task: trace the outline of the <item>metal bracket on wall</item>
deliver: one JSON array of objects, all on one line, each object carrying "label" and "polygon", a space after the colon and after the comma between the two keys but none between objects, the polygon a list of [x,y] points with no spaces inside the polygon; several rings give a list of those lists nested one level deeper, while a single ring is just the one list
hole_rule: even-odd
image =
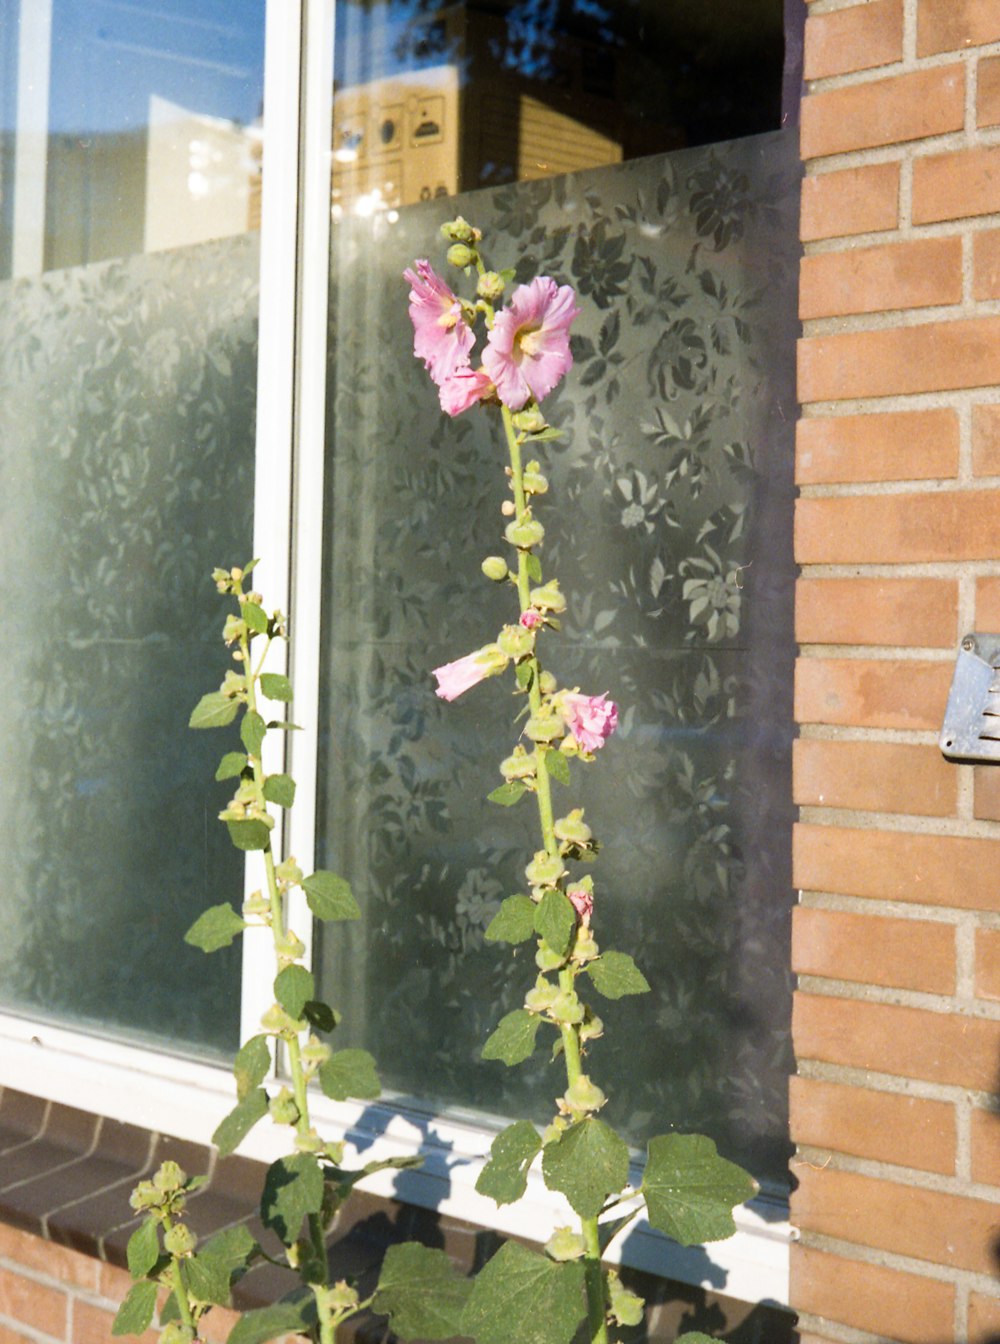
[{"label": "metal bracket on wall", "polygon": [[942,753],[947,757],[958,762],[1000,762],[1000,634],[973,632],[963,637],[958,653],[939,743]]}]

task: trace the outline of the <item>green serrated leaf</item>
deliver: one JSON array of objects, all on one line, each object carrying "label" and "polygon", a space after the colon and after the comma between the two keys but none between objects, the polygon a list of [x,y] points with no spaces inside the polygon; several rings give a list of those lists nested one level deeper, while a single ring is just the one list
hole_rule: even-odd
[{"label": "green serrated leaf", "polygon": [[535,929],[552,951],[560,956],[565,956],[576,928],[576,914],[571,902],[563,893],[555,889],[549,889],[535,908]]},{"label": "green serrated leaf", "polygon": [[541,1149],[541,1140],[530,1121],[518,1121],[497,1135],[491,1146],[490,1157],[480,1173],[475,1187],[478,1192],[492,1199],[499,1205],[512,1203],[521,1198],[527,1186],[527,1173],[533,1159]]},{"label": "green serrated leaf", "polygon": [[292,1245],[298,1237],[305,1217],[320,1212],[324,1191],[323,1171],[316,1157],[308,1153],[298,1153],[279,1159],[270,1166],[266,1175],[260,1208],[261,1218],[265,1226],[271,1229],[285,1245]]},{"label": "green serrated leaf", "polygon": [[570,769],[568,760],[564,754],[557,749],[550,749],[545,754],[544,758],[546,767],[550,777],[566,787],[570,784]]},{"label": "green serrated leaf", "polygon": [[200,1302],[226,1307],[231,1306],[230,1278],[228,1274],[222,1266],[199,1251],[184,1261],[184,1283],[190,1297]]},{"label": "green serrated leaf", "polygon": [[241,615],[249,629],[260,634],[266,633],[268,624],[266,613],[257,603],[247,602],[241,606]]},{"label": "green serrated leaf", "polygon": [[539,557],[533,553],[527,554],[527,562],[526,566],[529,579],[533,582],[537,583],[541,583],[542,579],[542,567]]},{"label": "green serrated leaf", "polygon": [[535,904],[527,895],[517,894],[506,898],[484,933],[485,939],[489,941],[501,941],[516,944],[526,941],[534,935]]},{"label": "green serrated leaf", "polygon": [[291,702],[293,698],[293,688],[288,678],[281,674],[273,673],[263,673],[260,677],[260,687],[266,697],[283,702]]},{"label": "green serrated leaf", "polygon": [[583,1265],[578,1261],[556,1263],[514,1242],[506,1242],[478,1274],[462,1317],[462,1333],[470,1335],[480,1344],[569,1344],[586,1313]]},{"label": "green serrated leaf", "polygon": [[537,432],[525,435],[527,441],[547,441],[564,437],[563,431],[551,426],[549,426],[544,429]]},{"label": "green serrated leaf", "polygon": [[111,1327],[112,1335],[141,1335],[150,1327],[155,1309],[158,1288],[156,1283],[144,1280],[133,1284],[118,1310]]},{"label": "green serrated leaf", "polygon": [[128,1268],[132,1278],[138,1280],[146,1276],[155,1264],[160,1254],[160,1248],[157,1220],[148,1217],[130,1237],[126,1249]]},{"label": "green serrated leaf", "polygon": [[321,1088],[326,1096],[338,1101],[350,1099],[373,1100],[381,1095],[381,1087],[373,1057],[366,1051],[358,1049],[345,1049],[334,1053],[321,1066],[318,1073]]},{"label": "green serrated leaf", "polygon": [[294,1020],[302,1019],[305,1004],[313,999],[315,992],[315,981],[313,975],[302,965],[292,964],[280,971],[274,982],[274,991],[277,1001]]},{"label": "green serrated leaf", "polygon": [[228,752],[223,757],[215,773],[215,780],[220,781],[239,776],[247,766],[247,758],[245,754],[240,752]]},{"label": "green serrated leaf", "polygon": [[239,709],[239,702],[220,692],[213,692],[202,696],[189,718],[189,727],[195,729],[207,729],[225,726],[233,721]]},{"label": "green serrated leaf", "polygon": [[226,823],[230,839],[234,846],[243,851],[265,850],[270,845],[270,830],[266,824],[259,820],[231,820]]},{"label": "green serrated leaf", "polygon": [[506,1014],[484,1045],[481,1055],[484,1060],[500,1060],[510,1067],[529,1058],[535,1049],[537,1031],[540,1025],[540,1019],[524,1009],[518,1009]]},{"label": "green serrated leaf", "polygon": [[344,879],[329,871],[319,870],[312,875],[304,879],[301,885],[306,894],[307,902],[310,909],[318,919],[329,921],[360,918],[360,910],[352,894],[349,883]]},{"label": "green serrated leaf", "polygon": [[186,943],[207,953],[229,946],[238,935],[247,927],[246,923],[233,909],[228,903],[222,903],[206,910],[195,922],[183,937]]},{"label": "green serrated leaf", "polygon": [[213,1135],[213,1142],[223,1157],[232,1153],[257,1122],[268,1112],[268,1097],[264,1088],[257,1088],[247,1094],[229,1114],[220,1122]]},{"label": "green serrated leaf", "polygon": [[293,805],[296,788],[295,782],[288,774],[278,774],[267,776],[263,788],[264,799],[284,808],[289,808]]},{"label": "green serrated leaf", "polygon": [[285,1334],[305,1333],[316,1321],[315,1300],[311,1293],[295,1303],[283,1303],[245,1312],[227,1337],[227,1344],[264,1344]]},{"label": "green serrated leaf", "polygon": [[301,731],[301,726],[293,722],[280,720],[269,720],[266,725],[268,729],[274,729],[288,731]]},{"label": "green serrated leaf", "polygon": [[461,1333],[462,1313],[472,1288],[472,1282],[459,1275],[444,1251],[429,1248],[414,1242],[392,1245],[385,1255],[373,1304],[374,1312],[390,1316],[393,1333],[405,1339],[448,1340]]},{"label": "green serrated leaf", "polygon": [[728,1238],[736,1231],[731,1210],[753,1196],[757,1189],[756,1183],[742,1168],[718,1155],[715,1143],[705,1136],[672,1134],[651,1139],[648,1145],[648,1159],[642,1187],[650,1223],[684,1246]]},{"label": "green serrated leaf", "polygon": [[522,781],[514,780],[499,786],[487,795],[487,800],[501,806],[508,807],[517,803],[526,792],[526,787]]},{"label": "green serrated leaf", "polygon": [[628,995],[648,992],[650,987],[646,979],[629,955],[615,951],[607,951],[595,960],[589,963],[586,968],[591,976],[595,987],[604,997],[615,1000]]},{"label": "green serrated leaf", "polygon": [[571,1127],[544,1148],[542,1165],[543,1175],[548,1188],[565,1194],[574,1210],[583,1218],[595,1218],[600,1212],[608,1196],[620,1192],[628,1181],[629,1156],[627,1145],[607,1124],[595,1117],[588,1117]]},{"label": "green serrated leaf", "polygon": [[249,754],[253,756],[259,757],[266,730],[266,725],[262,716],[254,710],[248,710],[240,724],[240,737]]},{"label": "green serrated leaf", "polygon": [[233,1069],[237,1087],[237,1097],[242,1101],[251,1091],[262,1083],[271,1071],[271,1056],[267,1036],[257,1035],[246,1042],[239,1050],[234,1060]]},{"label": "green serrated leaf", "polygon": [[[186,1263],[185,1278],[191,1292],[202,1300],[223,1306],[230,1306],[231,1286],[240,1279],[260,1253],[260,1247],[245,1225],[240,1223],[214,1235],[200,1246],[194,1258]],[[195,1278],[189,1273],[189,1266],[196,1261],[201,1265],[202,1285],[204,1292],[197,1292]],[[215,1292],[217,1296],[209,1296],[208,1290]]]}]

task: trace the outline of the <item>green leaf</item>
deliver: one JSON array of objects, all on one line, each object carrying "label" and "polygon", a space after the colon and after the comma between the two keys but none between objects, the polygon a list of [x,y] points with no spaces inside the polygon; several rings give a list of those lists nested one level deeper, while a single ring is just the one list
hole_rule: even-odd
[{"label": "green leaf", "polygon": [[462,1317],[462,1333],[470,1335],[480,1344],[569,1344],[586,1312],[583,1265],[579,1261],[556,1263],[514,1242],[506,1242],[479,1273]]},{"label": "green leaf", "polygon": [[184,1261],[184,1282],[189,1295],[197,1301],[226,1307],[231,1306],[230,1279],[223,1267],[210,1258],[206,1259],[202,1252],[198,1252]]},{"label": "green leaf", "polygon": [[288,774],[278,774],[267,776],[263,788],[264,799],[284,808],[289,808],[293,805],[296,788],[295,782]]},{"label": "green leaf", "polygon": [[280,971],[274,982],[274,993],[278,1002],[292,1018],[298,1020],[302,1018],[305,1004],[314,998],[315,990],[314,976],[303,966],[293,963]]},{"label": "green leaf", "polygon": [[510,1067],[529,1058],[534,1051],[540,1019],[522,1008],[506,1014],[484,1045],[481,1055],[484,1060],[500,1060]]},{"label": "green leaf", "polygon": [[266,725],[268,729],[275,729],[289,731],[301,731],[301,726],[293,722],[280,720],[269,720]]},{"label": "green leaf", "polygon": [[151,1217],[146,1219],[130,1237],[127,1246],[127,1263],[132,1278],[136,1280],[142,1279],[152,1269],[160,1255],[160,1247],[157,1221]]},{"label": "green leaf", "polygon": [[542,570],[540,558],[532,552],[527,555],[527,563],[526,567],[529,578],[536,583],[541,583],[542,579]]},{"label": "green leaf", "polygon": [[533,679],[533,666],[531,661],[526,659],[515,664],[515,676],[517,684],[521,690],[529,690]]},{"label": "green leaf", "polygon": [[241,615],[249,629],[260,634],[266,633],[268,624],[266,613],[257,603],[247,602],[241,605]]},{"label": "green leaf", "polygon": [[317,918],[328,921],[360,918],[360,910],[352,894],[349,882],[329,871],[319,870],[311,876],[304,879],[301,885],[306,894],[308,906]]},{"label": "green leaf", "polygon": [[231,820],[226,823],[230,838],[235,847],[243,851],[253,851],[267,849],[270,843],[270,830],[266,824],[259,820]]},{"label": "green leaf", "polygon": [[484,936],[488,941],[503,941],[513,944],[522,943],[534,935],[535,904],[527,895],[517,894],[506,898],[486,930]]},{"label": "green leaf", "polygon": [[112,1335],[141,1335],[147,1330],[152,1321],[155,1309],[158,1288],[155,1282],[144,1280],[133,1284],[118,1310],[111,1328]]},{"label": "green leaf", "polygon": [[545,764],[550,777],[565,786],[570,785],[570,769],[568,760],[564,754],[557,749],[549,749],[544,756]]},{"label": "green leaf", "polygon": [[257,1035],[246,1042],[238,1052],[234,1060],[233,1071],[236,1081],[238,1099],[242,1101],[252,1090],[260,1085],[270,1073],[272,1061],[267,1036]]},{"label": "green leaf", "polygon": [[268,1112],[268,1095],[262,1087],[248,1093],[228,1115],[220,1122],[213,1135],[213,1142],[223,1157],[232,1153],[257,1122]]},{"label": "green leaf", "polygon": [[615,951],[608,951],[590,963],[586,967],[598,992],[608,999],[616,1000],[627,995],[646,993],[650,987],[646,979],[629,955]]},{"label": "green leaf", "polygon": [[384,1259],[373,1304],[374,1311],[391,1317],[393,1333],[405,1339],[448,1340],[462,1333],[462,1313],[472,1289],[472,1282],[459,1275],[444,1251],[428,1248],[413,1241],[389,1246]]},{"label": "green leaf", "polygon": [[563,431],[551,426],[547,426],[546,428],[537,432],[528,434],[525,437],[527,441],[545,441],[560,438],[564,436]]},{"label": "green leaf", "polygon": [[576,915],[571,902],[563,893],[555,889],[549,889],[535,908],[535,929],[551,950],[560,956],[565,956],[576,927]]},{"label": "green leaf", "polygon": [[320,1067],[318,1075],[323,1094],[332,1099],[342,1101],[349,1099],[372,1100],[380,1096],[381,1087],[373,1057],[366,1051],[359,1049],[345,1049],[334,1053]]},{"label": "green leaf", "polygon": [[246,923],[233,909],[228,903],[222,903],[206,910],[195,922],[184,936],[184,941],[188,944],[209,953],[231,945],[235,937],[247,927]]},{"label": "green leaf", "polygon": [[752,1197],[758,1188],[755,1181],[737,1165],[719,1156],[714,1142],[705,1136],[672,1134],[651,1139],[648,1145],[648,1159],[642,1187],[650,1223],[684,1246],[728,1238],[736,1230],[731,1210]]},{"label": "green leaf", "polygon": [[517,803],[526,791],[526,786],[522,781],[514,780],[506,783],[495,789],[487,795],[487,800],[501,806],[508,807]]},{"label": "green leaf", "polygon": [[248,710],[240,725],[240,736],[243,743],[250,755],[259,757],[266,730],[266,723],[260,714],[253,710]]},{"label": "green leaf", "polygon": [[238,711],[240,702],[221,692],[213,692],[202,696],[189,718],[189,727],[195,729],[207,729],[225,726],[232,722]]},{"label": "green leaf", "polygon": [[711,1337],[699,1331],[700,1332],[686,1332],[681,1336],[676,1338],[675,1344],[719,1344],[717,1337]]},{"label": "green leaf", "polygon": [[531,1122],[519,1120],[497,1135],[491,1146],[490,1157],[476,1181],[476,1190],[500,1205],[512,1203],[521,1198],[526,1189],[528,1167],[543,1145]]},{"label": "green leaf", "polygon": [[321,1210],[324,1191],[323,1171],[316,1157],[308,1153],[298,1153],[280,1159],[272,1164],[267,1171],[260,1206],[261,1220],[288,1246],[298,1238],[304,1218]]},{"label": "green leaf", "polygon": [[609,1195],[619,1193],[628,1182],[629,1156],[627,1145],[606,1123],[594,1117],[588,1117],[562,1133],[558,1139],[547,1144],[544,1149],[542,1167],[547,1188],[564,1193],[574,1210],[583,1218],[596,1218]]},{"label": "green leaf", "polygon": [[304,1005],[302,1015],[315,1030],[327,1033],[332,1032],[338,1024],[339,1016],[328,1004],[319,1000],[310,1000]]},{"label": "green leaf", "polygon": [[228,752],[223,757],[215,773],[215,780],[220,781],[239,776],[248,764],[246,754],[239,752]]},{"label": "green leaf", "polygon": [[283,675],[275,673],[263,673],[260,677],[260,686],[265,696],[270,699],[285,702],[291,702],[293,698],[293,690],[290,681]]},{"label": "green leaf", "polygon": [[200,1246],[196,1254],[185,1262],[185,1281],[192,1295],[199,1300],[226,1307],[231,1305],[231,1288],[234,1281],[240,1278],[260,1252],[260,1248],[244,1224],[239,1224],[216,1234]]},{"label": "green leaf", "polygon": [[244,1313],[227,1337],[227,1344],[262,1344],[288,1333],[305,1333],[316,1320],[315,1300],[311,1293],[297,1302],[280,1303]]}]

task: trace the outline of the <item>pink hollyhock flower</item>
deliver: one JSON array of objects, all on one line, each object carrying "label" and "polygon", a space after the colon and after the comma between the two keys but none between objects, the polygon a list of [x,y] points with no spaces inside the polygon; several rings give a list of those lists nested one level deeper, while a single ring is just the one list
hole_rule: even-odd
[{"label": "pink hollyhock flower", "polygon": [[455,371],[448,377],[439,383],[439,399],[443,411],[450,416],[454,417],[464,412],[474,404],[493,391],[492,382],[483,369],[462,368]]},{"label": "pink hollyhock flower", "polygon": [[592,752],[598,750],[616,729],[618,718],[618,709],[614,702],[607,699],[606,693],[599,696],[588,696],[577,693],[566,693],[562,696],[561,713],[567,727],[582,748]]},{"label": "pink hollyhock flower", "polygon": [[541,614],[537,611],[533,609],[528,609],[521,614],[519,620],[520,625],[527,629],[533,629],[540,625],[543,619]]},{"label": "pink hollyhock flower", "polygon": [[593,910],[594,904],[593,891],[581,886],[570,888],[566,894],[580,919],[581,923],[588,924]]},{"label": "pink hollyhock flower", "polygon": [[409,312],[414,328],[414,355],[423,360],[431,377],[439,387],[457,371],[468,366],[475,337],[464,318],[460,302],[426,260],[416,260],[416,270],[406,269],[403,276],[411,284]]},{"label": "pink hollyhock flower", "polygon": [[575,294],[570,286],[557,287],[550,277],[538,277],[526,286],[518,286],[506,307],[497,313],[483,356],[484,367],[496,386],[499,398],[511,410],[520,410],[531,397],[540,400],[552,390],[573,365],[569,345],[569,327],[580,311],[575,305]]},{"label": "pink hollyhock flower", "polygon": [[481,681],[504,670],[508,663],[508,658],[497,645],[492,644],[434,670],[433,674],[437,680],[436,694],[441,698],[450,702]]}]

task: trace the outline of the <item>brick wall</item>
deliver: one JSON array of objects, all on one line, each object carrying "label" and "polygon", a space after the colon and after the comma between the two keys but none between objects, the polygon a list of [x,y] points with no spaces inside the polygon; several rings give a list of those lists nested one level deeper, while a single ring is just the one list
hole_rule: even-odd
[{"label": "brick wall", "polygon": [[795,883],[803,890],[794,925],[793,962],[800,979],[794,1021],[798,1073],[791,1084],[795,1221],[803,1233],[792,1259],[792,1303],[802,1314],[802,1342],[981,1344],[1000,1335],[1000,1115],[996,1114],[1000,1051],[1000,767],[955,766],[943,760],[936,745],[959,637],[968,630],[1000,631],[1000,0],[814,0],[807,11],[801,140],[806,169],[802,207],[800,420],[797,446],[798,672],[794,789],[802,813],[795,840]]}]

